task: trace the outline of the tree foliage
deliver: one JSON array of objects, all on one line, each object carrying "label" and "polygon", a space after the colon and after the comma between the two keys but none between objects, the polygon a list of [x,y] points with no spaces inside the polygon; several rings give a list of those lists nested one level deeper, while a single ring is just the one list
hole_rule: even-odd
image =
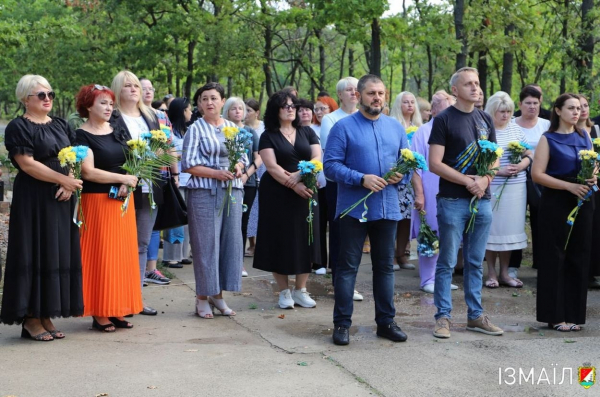
[{"label": "tree foliage", "polygon": [[[548,99],[565,90],[591,94],[599,73],[594,68],[597,11],[592,0],[420,0],[402,0],[403,12],[392,16],[385,0],[214,0],[4,0],[0,6],[0,44],[4,51],[0,63],[0,107],[4,117],[12,117],[19,108],[13,90],[22,74],[32,73],[44,75],[58,94],[54,109],[55,113],[64,117],[74,109],[73,98],[80,86],[91,83],[109,85],[118,70],[128,69],[153,81],[159,98],[167,93],[191,97],[198,87],[208,81],[219,81],[226,87],[228,95],[257,98],[262,102],[275,91],[289,85],[297,86],[301,95],[314,98],[319,91],[326,90],[333,94],[337,80],[348,75],[359,76],[369,72],[381,75],[393,96],[404,89],[429,99],[437,89],[448,89],[448,80],[458,63],[478,67],[487,97],[502,88],[515,96],[524,84],[535,82],[543,87]],[[462,23],[457,36],[456,20]]]}]

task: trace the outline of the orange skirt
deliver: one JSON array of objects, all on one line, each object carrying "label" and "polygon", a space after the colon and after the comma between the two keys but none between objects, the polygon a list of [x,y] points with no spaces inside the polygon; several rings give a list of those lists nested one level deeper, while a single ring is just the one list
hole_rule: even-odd
[{"label": "orange skirt", "polygon": [[131,204],[126,214],[121,216],[121,201],[110,199],[106,193],[83,193],[81,202],[86,226],[81,226],[81,243],[84,316],[111,317],[118,317],[138,313],[143,310],[138,254],[137,232],[136,225],[135,210]]}]

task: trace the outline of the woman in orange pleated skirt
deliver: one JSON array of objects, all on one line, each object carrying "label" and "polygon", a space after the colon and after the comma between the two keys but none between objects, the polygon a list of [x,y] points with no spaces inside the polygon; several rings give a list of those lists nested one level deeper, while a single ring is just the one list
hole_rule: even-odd
[{"label": "woman in orange pleated skirt", "polygon": [[87,156],[82,165],[83,192],[80,204],[83,212],[82,224],[80,229],[81,239],[84,316],[93,316],[92,327],[102,332],[114,332],[116,328],[133,328],[132,324],[125,320],[124,316],[140,312],[143,308],[140,277],[138,265],[137,234],[133,196],[126,211],[122,210],[123,200],[128,194],[128,187],[136,187],[138,180],[134,175],[126,175],[122,167],[125,162],[126,141],[130,139],[127,132],[111,125],[110,121],[115,95],[106,87],[92,84],[81,88],[77,96],[77,109],[80,115],[89,119],[76,132],[78,144],[89,147]]}]

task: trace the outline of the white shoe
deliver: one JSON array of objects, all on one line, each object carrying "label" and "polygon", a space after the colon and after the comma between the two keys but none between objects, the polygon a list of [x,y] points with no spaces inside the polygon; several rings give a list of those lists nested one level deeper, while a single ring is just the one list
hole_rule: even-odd
[{"label": "white shoe", "polygon": [[421,288],[421,290],[427,293],[432,294],[434,293],[434,285],[432,282],[431,284],[427,284]]},{"label": "white shoe", "polygon": [[325,275],[327,273],[327,269],[324,267],[320,268],[315,271],[315,274],[320,275]]},{"label": "white shoe", "polygon": [[363,301],[364,297],[358,291],[354,290],[353,300],[356,301]]},{"label": "white shoe", "polygon": [[509,277],[513,278],[514,279],[518,278],[518,268],[510,267],[508,269],[508,273]]},{"label": "white shoe", "polygon": [[393,270],[395,271],[399,271],[400,269],[400,265],[396,264],[393,265]]},{"label": "white shoe", "polygon": [[414,264],[410,263],[405,263],[407,264],[401,264],[398,266],[402,269],[409,270],[415,270],[416,268]]},{"label": "white shoe", "polygon": [[307,288],[303,288],[299,290],[294,290],[291,295],[292,298],[294,303],[302,307],[308,308],[312,308],[316,307],[316,302],[311,298],[310,298],[309,294],[306,289]]},{"label": "white shoe", "polygon": [[451,284],[451,290],[458,290],[458,286],[453,284]]},{"label": "white shoe", "polygon": [[280,292],[279,301],[279,307],[283,309],[293,309],[294,305],[294,301],[292,298],[291,293],[289,289],[285,289]]},{"label": "white shoe", "polygon": [[242,277],[248,277],[248,273],[244,268],[242,271]]}]

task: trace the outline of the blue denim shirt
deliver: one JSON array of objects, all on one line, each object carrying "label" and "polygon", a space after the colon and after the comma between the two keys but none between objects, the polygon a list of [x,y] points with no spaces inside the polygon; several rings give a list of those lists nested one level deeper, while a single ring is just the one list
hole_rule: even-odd
[{"label": "blue denim shirt", "polygon": [[[409,147],[405,131],[401,124],[395,119],[382,114],[377,120],[371,120],[363,116],[361,112],[357,112],[335,123],[331,130],[326,145],[324,157],[324,170],[326,177],[338,183],[338,191],[336,217],[346,209],[369,193],[369,190],[361,186],[361,178],[366,174],[372,174],[382,176],[396,163],[401,149]],[[401,220],[397,185],[389,185],[380,192],[372,194],[367,200],[368,212],[366,217],[369,222],[382,219],[393,220]],[[360,219],[365,207],[361,204],[347,215],[355,218]],[[405,183],[409,178],[405,177],[401,183]]]}]

